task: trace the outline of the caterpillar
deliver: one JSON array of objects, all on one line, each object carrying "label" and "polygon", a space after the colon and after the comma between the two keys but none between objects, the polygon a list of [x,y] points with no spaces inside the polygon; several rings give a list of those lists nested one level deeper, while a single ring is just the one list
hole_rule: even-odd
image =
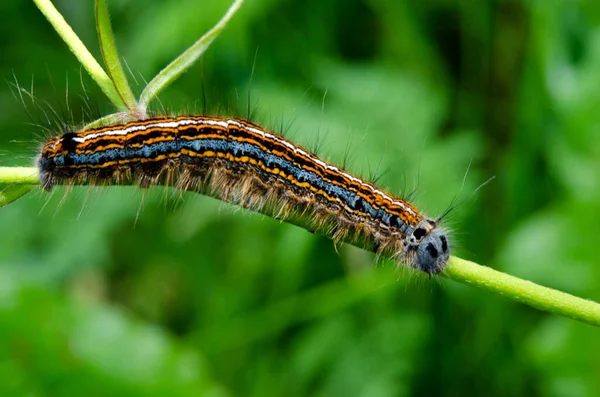
[{"label": "caterpillar", "polygon": [[122,125],[113,125],[76,132],[69,132],[45,142],[37,160],[42,188],[48,192],[56,185],[74,184],[95,185],[133,184],[145,188],[155,185],[167,185],[178,189],[205,194],[284,221],[299,224],[310,231],[324,234],[335,241],[361,241],[373,251],[431,275],[441,272],[448,261],[450,249],[448,239],[438,220],[424,216],[409,202],[384,192],[371,183],[319,158],[314,154],[275,133],[243,119],[200,116],[180,116],[151,118]]}]

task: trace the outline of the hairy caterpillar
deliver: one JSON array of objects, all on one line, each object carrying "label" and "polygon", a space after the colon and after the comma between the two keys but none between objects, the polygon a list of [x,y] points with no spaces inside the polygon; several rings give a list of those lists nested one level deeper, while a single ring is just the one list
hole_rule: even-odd
[{"label": "hairy caterpillar", "polygon": [[302,217],[302,225],[311,231],[323,233],[335,241],[363,239],[374,251],[432,275],[442,271],[449,257],[449,244],[446,234],[439,226],[439,220],[426,217],[406,201],[388,194],[370,183],[320,159],[303,148],[250,122],[240,119],[200,116],[152,118],[121,125],[113,125],[81,132],[70,132],[50,140],[43,147],[37,161],[43,188],[48,191],[56,184],[135,184],[140,186],[165,185],[209,195],[231,203],[287,221]]}]

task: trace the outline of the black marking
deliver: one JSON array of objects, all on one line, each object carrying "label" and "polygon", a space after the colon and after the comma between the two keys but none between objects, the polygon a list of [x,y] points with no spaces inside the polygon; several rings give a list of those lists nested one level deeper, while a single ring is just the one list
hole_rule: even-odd
[{"label": "black marking", "polygon": [[427,252],[432,256],[430,257],[437,258],[439,254],[438,253],[437,249],[432,245],[434,244],[429,243],[426,248]]},{"label": "black marking", "polygon": [[70,132],[65,134],[62,137],[62,146],[66,151],[71,152],[75,151],[75,150],[77,146],[77,142],[73,139],[77,137],[77,133]]},{"label": "black marking", "polygon": [[419,240],[425,236],[426,232],[424,228],[420,227],[414,230],[413,235],[417,240]]}]

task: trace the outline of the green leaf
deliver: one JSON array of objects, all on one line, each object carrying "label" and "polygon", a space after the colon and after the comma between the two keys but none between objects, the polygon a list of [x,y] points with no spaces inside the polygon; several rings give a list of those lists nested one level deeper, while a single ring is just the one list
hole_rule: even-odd
[{"label": "green leaf", "polygon": [[117,50],[113,32],[111,27],[109,15],[105,0],[96,0],[96,23],[97,31],[103,58],[110,77],[120,97],[130,112],[137,112],[138,106],[123,69]]},{"label": "green leaf", "polygon": [[15,201],[29,192],[36,186],[33,185],[12,185],[0,191],[0,208]]}]

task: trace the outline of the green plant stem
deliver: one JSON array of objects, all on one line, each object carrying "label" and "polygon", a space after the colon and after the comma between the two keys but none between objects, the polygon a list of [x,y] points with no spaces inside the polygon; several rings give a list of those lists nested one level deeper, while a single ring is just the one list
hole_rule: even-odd
[{"label": "green plant stem", "polygon": [[0,208],[15,201],[29,192],[37,185],[39,185],[39,178],[37,169],[32,167],[0,167],[0,185],[9,185],[0,191]]},{"label": "green plant stem", "polygon": [[447,278],[463,283],[500,294],[508,298],[541,310],[561,315],[594,325],[600,325],[600,304],[593,301],[584,299],[553,289],[541,286],[529,281],[521,279],[457,257],[451,257],[443,274]]},{"label": "green plant stem", "polygon": [[132,120],[131,113],[127,112],[121,112],[119,113],[114,113],[100,118],[86,125],[81,129],[84,131],[93,128],[101,127],[106,125],[125,124]]},{"label": "green plant stem", "polygon": [[[526,304],[543,311],[557,314],[593,325],[600,325],[600,304],[530,282],[457,257],[451,257],[442,275],[452,280],[497,293],[515,301]],[[0,167],[0,184],[19,185],[26,185],[39,184],[39,179],[37,169],[32,167]],[[302,226],[302,220],[292,220],[289,222]],[[368,249],[368,247],[355,243],[358,247]]]},{"label": "green plant stem", "polygon": [[127,107],[130,112],[137,113],[138,105],[129,84],[123,69],[117,49],[113,32],[111,27],[109,14],[105,0],[96,0],[96,23],[97,31],[103,58],[109,75],[120,97]]},{"label": "green plant stem", "polygon": [[62,16],[53,5],[50,0],[33,0],[37,6],[80,62],[110,100],[119,110],[123,111],[127,110],[127,107],[121,98],[110,78],[101,66],[92,55]]},{"label": "green plant stem", "polygon": [[33,167],[0,167],[0,185],[39,185],[40,182],[37,168]]}]

